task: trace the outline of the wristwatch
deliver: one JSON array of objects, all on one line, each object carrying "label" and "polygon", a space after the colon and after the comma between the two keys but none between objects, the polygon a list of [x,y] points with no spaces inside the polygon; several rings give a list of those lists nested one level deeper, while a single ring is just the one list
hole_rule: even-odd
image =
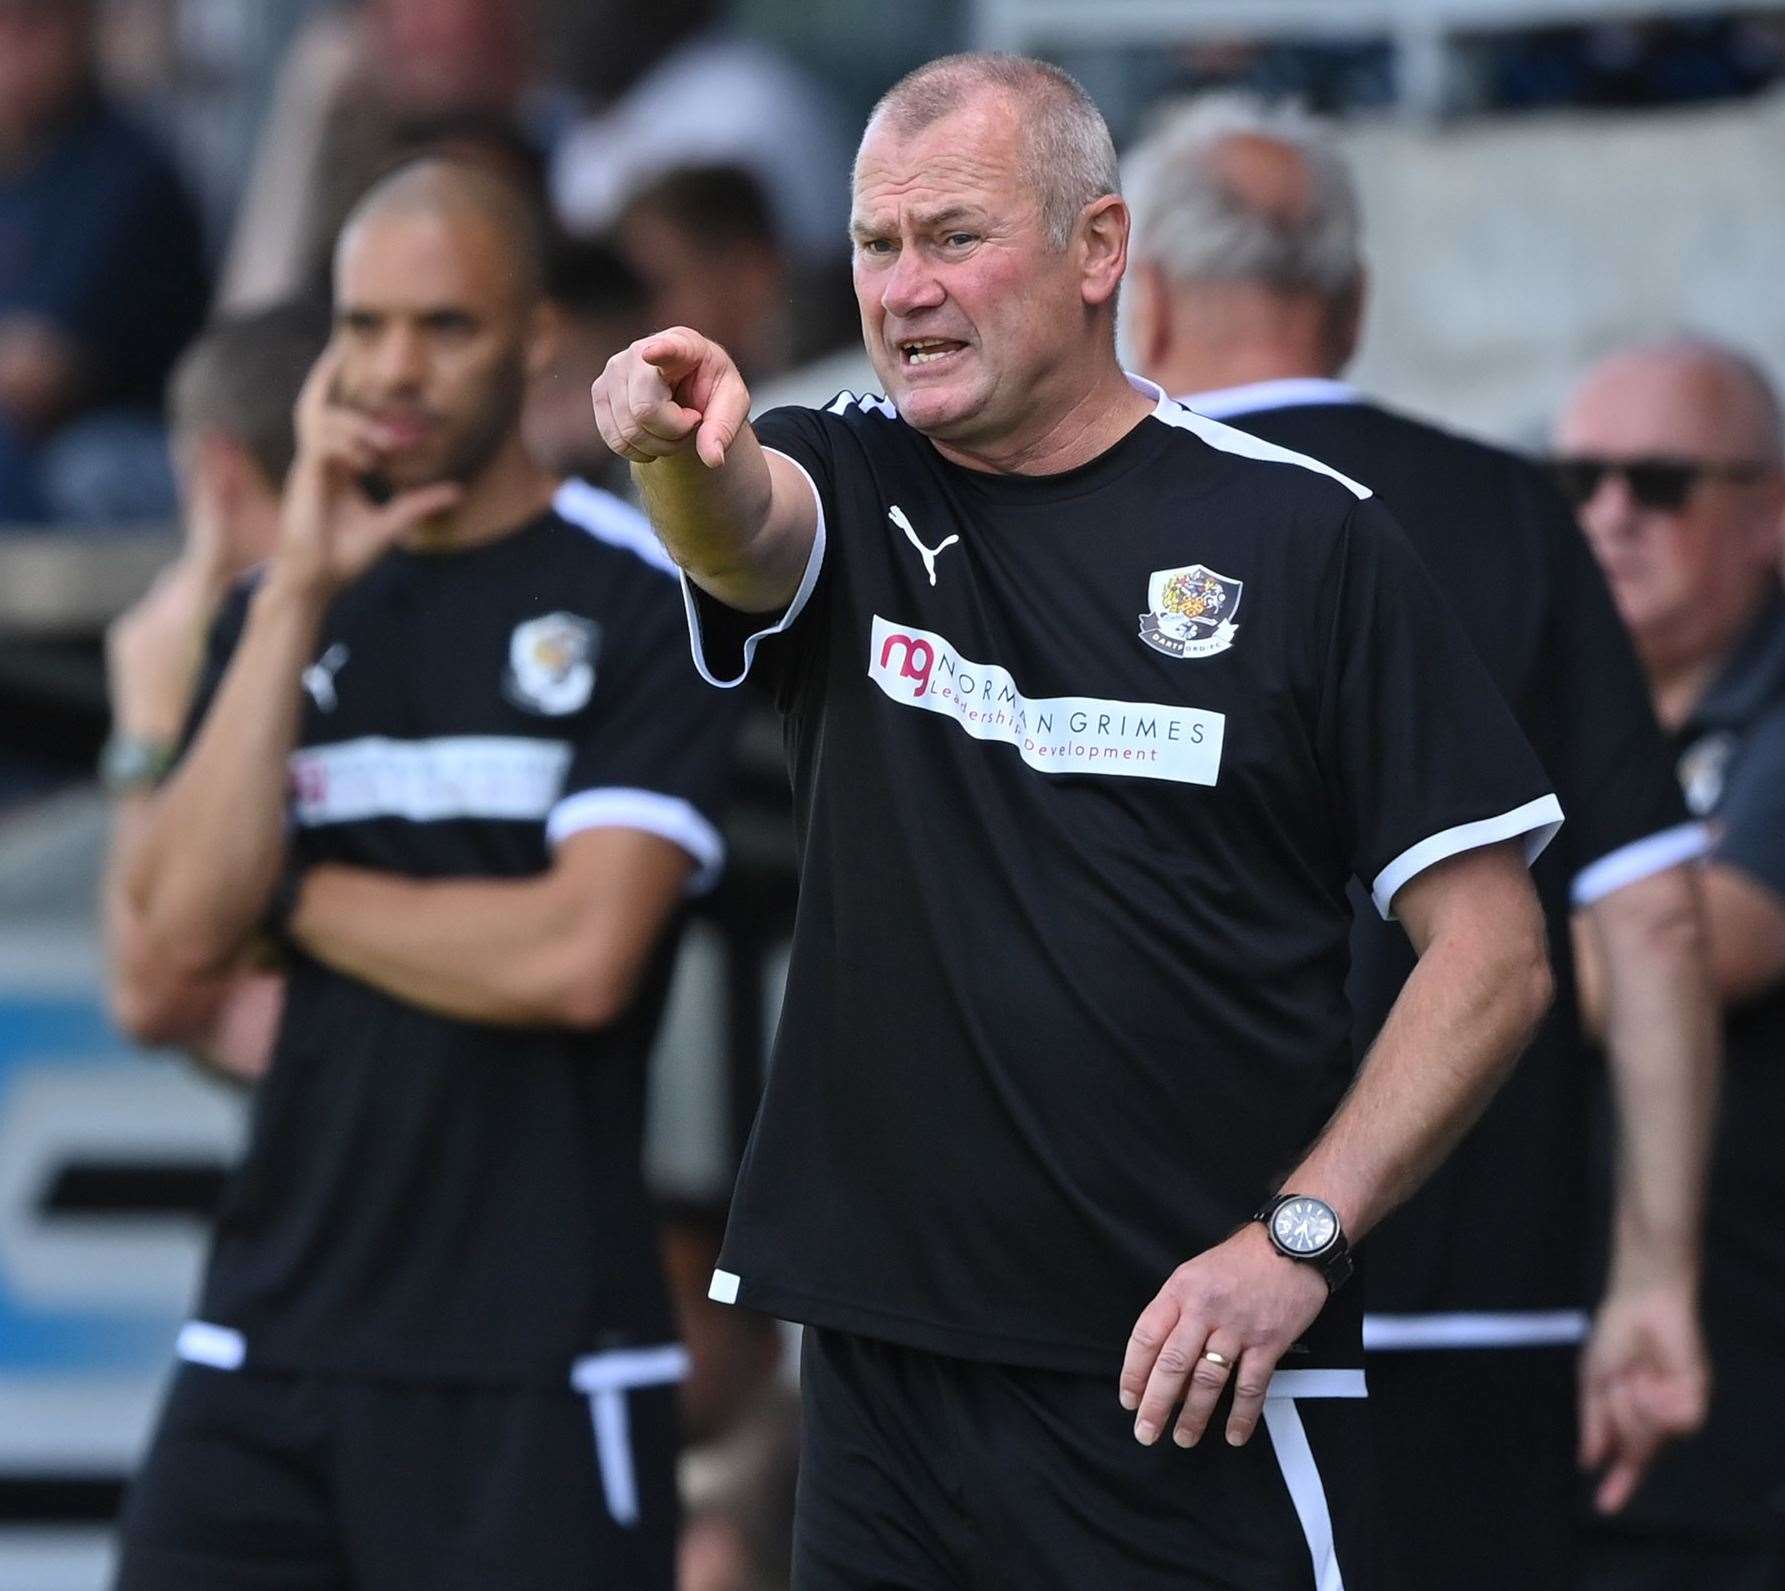
[{"label": "wristwatch", "polygon": [[171,769],[176,757],[176,746],[166,742],[120,733],[112,736],[103,746],[98,767],[100,781],[107,794],[116,796],[150,788],[159,783]]},{"label": "wristwatch", "polygon": [[1354,1264],[1337,1212],[1326,1201],[1310,1195],[1281,1194],[1268,1201],[1252,1218],[1264,1222],[1272,1245],[1285,1257],[1316,1267],[1325,1279],[1330,1293],[1336,1291],[1353,1274]]}]

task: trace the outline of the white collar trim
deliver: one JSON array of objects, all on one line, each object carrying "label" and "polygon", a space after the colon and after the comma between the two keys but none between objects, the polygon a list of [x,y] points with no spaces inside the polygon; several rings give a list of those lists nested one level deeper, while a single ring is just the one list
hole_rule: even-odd
[{"label": "white collar trim", "polygon": [[1272,409],[1298,406],[1351,404],[1361,401],[1361,393],[1349,383],[1325,378],[1303,377],[1269,380],[1182,396],[1177,400],[1195,412],[1209,418],[1220,419]]},{"label": "white collar trim", "polygon": [[1136,391],[1154,400],[1156,417],[1175,403],[1160,385],[1132,371],[1124,370],[1123,373],[1130,386]]}]

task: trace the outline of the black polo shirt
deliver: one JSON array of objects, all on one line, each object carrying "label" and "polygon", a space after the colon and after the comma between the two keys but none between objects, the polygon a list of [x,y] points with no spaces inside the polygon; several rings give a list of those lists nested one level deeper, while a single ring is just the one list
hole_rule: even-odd
[{"label": "black polo shirt", "polygon": [[[1680,800],[1644,678],[1601,574],[1565,500],[1532,461],[1371,403],[1343,382],[1293,379],[1186,397],[1187,404],[1274,442],[1310,452],[1369,482],[1398,520],[1460,620],[1554,784],[1569,823],[1532,869],[1547,918],[1558,997],[1517,1068],[1469,1135],[1408,1204],[1387,1219],[1369,1238],[1366,1343],[1385,1348],[1520,1346],[1580,1339],[1585,1334],[1589,1259],[1600,1247],[1592,1227],[1594,1164],[1587,1145],[1601,1062],[1581,1035],[1574,994],[1570,917],[1613,890],[1702,853],[1708,839]],[[1405,935],[1360,914],[1352,937],[1355,1050],[1372,1043],[1415,961]]]},{"label": "black polo shirt", "polygon": [[[211,1363],[408,1378],[566,1385],[573,1359],[602,1349],[669,1339],[653,1216],[639,1170],[647,1050],[662,1010],[669,946],[662,947],[631,1010],[599,1032],[485,1026],[436,1015],[297,954],[270,1071],[257,1090],[250,1147],[225,1196],[199,1312],[181,1351]],[[343,863],[411,878],[523,879],[548,869],[556,845],[592,826],[636,827],[688,851],[695,890],[711,883],[724,857],[715,814],[725,779],[732,715],[687,669],[674,570],[641,515],[604,492],[571,482],[548,513],[496,541],[451,554],[390,553],[334,601],[303,685],[308,697],[291,768],[292,847],[296,864]],[[204,696],[214,690],[246,613],[244,594],[222,620]]]},{"label": "black polo shirt", "polygon": [[[843,394],[825,410],[779,409],[756,421],[758,435],[808,474],[822,519],[805,577],[786,614],[752,621],[687,588],[698,664],[718,684],[757,675],[784,708],[800,848],[801,894],[787,993],[766,1093],[745,1158],[713,1295],[793,1318],[958,1356],[1113,1375],[1135,1318],[1173,1269],[1244,1222],[1328,1119],[1352,1072],[1345,990],[1350,877],[1365,879],[1383,913],[1407,878],[1464,848],[1521,836],[1535,852],[1561,820],[1555,797],[1485,672],[1399,531],[1366,489],[1319,464],[1192,415],[1152,389],[1155,411],[1095,461],[1046,478],[987,474],[951,465],[883,399]],[[1311,1332],[1298,1364],[1358,1363],[1357,1293],[1343,1289]]]}]

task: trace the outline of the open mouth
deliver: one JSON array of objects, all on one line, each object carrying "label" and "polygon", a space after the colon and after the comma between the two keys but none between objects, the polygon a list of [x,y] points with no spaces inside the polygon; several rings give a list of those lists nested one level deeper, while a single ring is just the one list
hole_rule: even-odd
[{"label": "open mouth", "polygon": [[903,364],[909,369],[936,363],[964,350],[967,345],[959,340],[943,338],[919,338],[900,341],[898,345]]}]

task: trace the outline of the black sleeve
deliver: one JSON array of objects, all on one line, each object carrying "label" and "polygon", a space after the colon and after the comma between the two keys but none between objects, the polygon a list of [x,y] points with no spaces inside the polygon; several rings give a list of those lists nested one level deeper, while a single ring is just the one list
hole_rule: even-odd
[{"label": "black sleeve", "polygon": [[244,630],[254,585],[254,576],[238,582],[226,596],[208,632],[205,651],[180,737],[178,751],[182,759],[188,752],[213,701]]},{"label": "black sleeve", "polygon": [[682,576],[696,665],[709,684],[730,688],[753,676],[781,696],[800,670],[816,614],[826,602],[829,582],[825,577],[832,528],[835,524],[835,456],[824,418],[817,410],[783,406],[754,419],[751,424],[762,446],[790,457],[805,473],[817,498],[819,526],[801,585],[785,611],[779,614],[744,614],[723,605]]},{"label": "black sleeve", "polygon": [[1637,658],[1600,570],[1566,503],[1539,477],[1530,484],[1529,509],[1540,519],[1550,553],[1551,581],[1542,663],[1547,708],[1553,713],[1551,774],[1569,818],[1558,845],[1564,848],[1574,906],[1585,906],[1627,884],[1702,853],[1707,840],[1703,828],[1690,820]]},{"label": "black sleeve", "polygon": [[1522,836],[1532,859],[1559,828],[1562,815],[1550,783],[1454,614],[1390,514],[1372,499],[1359,502],[1349,515],[1333,581],[1320,746],[1350,864],[1386,918],[1397,889],[1430,865],[1468,849]]},{"label": "black sleeve", "polygon": [[682,847],[697,864],[689,892],[702,892],[716,883],[725,861],[721,827],[729,783],[738,715],[735,702],[705,685],[688,667],[681,609],[673,582],[654,571],[641,571],[647,583],[627,606],[624,629],[615,624],[604,640],[593,703],[585,718],[560,797],[547,820],[547,838],[554,846],[584,829],[623,826],[653,833]]},{"label": "black sleeve", "polygon": [[1714,861],[1735,867],[1785,900],[1785,709],[1777,709],[1759,724],[1742,749],[1714,818],[1715,836],[1710,855]]}]

